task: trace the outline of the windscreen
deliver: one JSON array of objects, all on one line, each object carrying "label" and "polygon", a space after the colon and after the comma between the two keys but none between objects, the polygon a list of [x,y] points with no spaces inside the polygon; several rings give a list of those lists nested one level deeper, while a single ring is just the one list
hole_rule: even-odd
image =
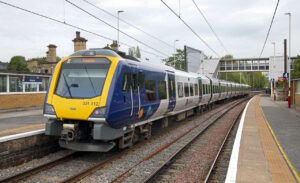
[{"label": "windscreen", "polygon": [[64,62],[61,69],[58,83],[56,89],[56,94],[62,97],[69,98],[90,98],[100,96],[102,92],[103,87],[107,74],[111,62],[105,58],[73,58]]}]

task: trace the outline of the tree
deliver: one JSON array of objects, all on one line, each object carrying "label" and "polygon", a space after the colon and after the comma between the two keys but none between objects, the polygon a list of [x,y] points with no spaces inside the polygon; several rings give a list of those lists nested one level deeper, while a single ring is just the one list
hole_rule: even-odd
[{"label": "tree", "polygon": [[129,48],[128,51],[128,55],[130,56],[134,56],[135,50],[135,48],[133,47],[131,48]]},{"label": "tree", "polygon": [[7,67],[7,70],[14,71],[23,71],[27,72],[30,70],[27,67],[27,63],[24,56],[15,56],[13,57],[12,57]]},{"label": "tree", "polygon": [[141,55],[139,47],[137,46],[135,50],[135,55],[137,58],[141,58]]},{"label": "tree", "polygon": [[163,60],[164,63],[165,61],[165,64],[169,66],[174,66],[175,64],[175,69],[184,70],[185,70],[185,62],[184,51],[180,49],[177,49],[176,52],[176,54],[174,54],[171,56]]},{"label": "tree", "polygon": [[221,60],[226,60],[233,59],[233,56],[230,54],[226,54],[225,56],[221,57]]},{"label": "tree", "polygon": [[129,48],[128,51],[128,55],[138,58],[141,58],[141,55],[139,47],[137,46],[136,48],[134,47]]},{"label": "tree", "polygon": [[[265,87],[267,83],[267,79],[261,72],[257,71],[258,72],[243,72],[240,74],[239,72],[227,73],[227,81],[231,81],[237,83],[247,84],[253,87],[254,88],[261,89]],[[221,73],[219,77],[222,80],[226,80],[226,73]]]},{"label": "tree", "polygon": [[300,56],[299,54],[294,62],[293,69],[291,72],[291,78],[300,78]]}]

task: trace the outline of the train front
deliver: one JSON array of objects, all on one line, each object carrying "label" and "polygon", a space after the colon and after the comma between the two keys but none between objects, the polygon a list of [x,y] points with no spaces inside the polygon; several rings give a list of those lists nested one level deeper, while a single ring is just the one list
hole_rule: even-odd
[{"label": "train front", "polygon": [[105,55],[98,55],[97,51],[86,50],[77,52],[71,56],[64,59],[58,63],[53,74],[44,105],[44,114],[48,119],[46,125],[45,134],[59,137],[59,143],[61,147],[79,151],[91,151],[106,152],[113,148],[116,144],[112,140],[122,135],[120,130],[111,128],[106,121],[106,106],[107,98],[117,63],[120,58],[117,54],[109,50],[103,50]]}]

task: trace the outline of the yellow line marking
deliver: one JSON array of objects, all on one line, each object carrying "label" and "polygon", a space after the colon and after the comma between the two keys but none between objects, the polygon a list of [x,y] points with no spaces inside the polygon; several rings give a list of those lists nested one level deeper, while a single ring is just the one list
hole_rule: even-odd
[{"label": "yellow line marking", "polygon": [[289,159],[288,158],[288,157],[280,144],[277,138],[268,121],[266,117],[260,104],[259,105],[259,106],[261,110],[266,123],[276,143],[280,151],[283,156],[289,167],[292,171],[294,176],[297,180],[298,183],[300,183],[300,177],[298,173],[291,163]]}]

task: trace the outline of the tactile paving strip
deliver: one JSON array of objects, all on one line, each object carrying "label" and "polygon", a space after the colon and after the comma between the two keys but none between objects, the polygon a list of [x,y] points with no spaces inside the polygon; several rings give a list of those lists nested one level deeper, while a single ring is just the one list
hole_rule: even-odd
[{"label": "tactile paving strip", "polygon": [[272,182],[279,183],[283,183],[296,182],[296,181],[292,174],[277,145],[268,127],[264,117],[263,112],[259,104],[260,97],[257,97],[255,101],[255,113],[256,121],[258,125],[261,142],[263,148],[264,154],[267,160],[267,162],[268,168],[272,178]]}]

